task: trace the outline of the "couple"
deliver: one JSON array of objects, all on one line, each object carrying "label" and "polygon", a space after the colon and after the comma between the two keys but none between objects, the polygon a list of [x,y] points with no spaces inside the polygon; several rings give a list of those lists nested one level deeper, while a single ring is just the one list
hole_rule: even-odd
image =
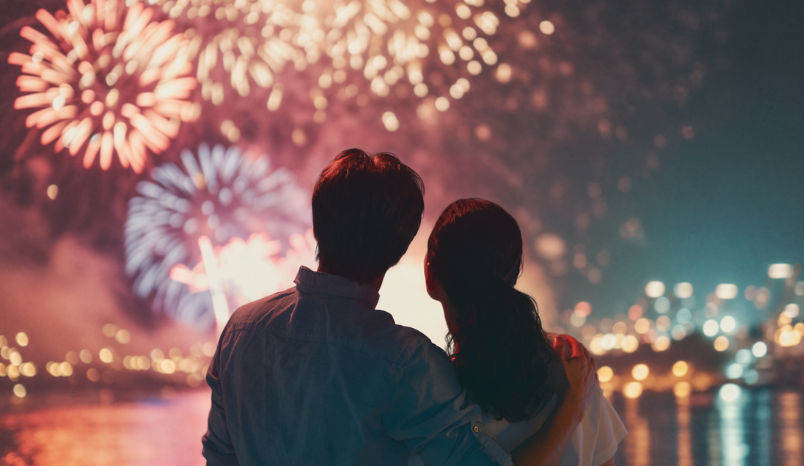
[{"label": "couple", "polygon": [[385,272],[400,260],[419,228],[424,207],[422,179],[390,153],[371,155],[353,148],[339,154],[320,174],[312,198],[314,234],[318,243],[318,272],[301,267],[292,288],[243,306],[234,313],[222,333],[206,379],[212,390],[212,404],[202,450],[208,465],[404,465],[408,464],[461,465],[513,464],[598,466],[609,463],[626,430],[600,390],[593,360],[585,348],[569,336],[556,336],[552,343],[542,329],[534,300],[513,288],[522,267],[522,237],[516,221],[498,205],[482,200],[459,200],[442,212],[429,239],[425,267],[428,294],[442,303],[449,330],[449,356],[418,331],[395,324],[391,315],[375,309]]}]

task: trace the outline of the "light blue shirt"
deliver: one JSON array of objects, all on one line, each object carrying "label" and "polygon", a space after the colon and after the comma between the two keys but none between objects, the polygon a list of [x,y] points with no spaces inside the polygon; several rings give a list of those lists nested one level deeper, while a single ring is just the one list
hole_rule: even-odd
[{"label": "light blue shirt", "polygon": [[426,465],[468,465],[511,464],[511,458],[478,426],[482,419],[479,407],[466,399],[448,356],[419,331],[395,324],[391,315],[375,309],[380,296],[370,284],[359,285],[339,276],[314,272],[302,266],[296,278],[296,287],[241,307],[232,316],[222,334],[206,378],[213,394],[207,432],[203,438],[203,453],[209,465],[352,465],[406,465],[409,453],[417,453]]}]

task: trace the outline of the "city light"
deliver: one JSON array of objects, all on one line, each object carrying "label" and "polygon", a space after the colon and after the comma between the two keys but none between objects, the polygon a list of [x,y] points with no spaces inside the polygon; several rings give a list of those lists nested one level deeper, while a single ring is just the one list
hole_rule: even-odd
[{"label": "city light", "polygon": [[23,398],[27,395],[27,391],[25,387],[21,384],[15,384],[13,387],[13,394],[19,398]]},{"label": "city light", "polygon": [[791,276],[793,268],[790,264],[782,263],[777,263],[769,266],[768,273],[768,277],[772,279],[785,279]]},{"label": "city light", "polygon": [[751,351],[755,358],[760,358],[764,357],[767,353],[767,345],[763,342],[759,341],[761,342],[756,342],[752,347]]},{"label": "city light", "polygon": [[688,373],[689,367],[688,363],[685,361],[677,361],[672,368],[672,372],[674,376],[679,377],[683,377]]},{"label": "city light", "polygon": [[725,384],[719,389],[718,394],[723,401],[731,403],[736,401],[740,398],[742,390],[740,386],[730,383]]},{"label": "city light", "polygon": [[670,302],[668,298],[664,296],[659,296],[654,303],[654,308],[658,313],[663,314],[667,312],[670,308]]},{"label": "city light", "polygon": [[725,316],[720,323],[720,329],[725,333],[731,333],[735,330],[737,325],[735,319],[731,316]]},{"label": "city light", "polygon": [[598,379],[602,383],[608,382],[612,380],[614,374],[612,369],[608,366],[603,366],[597,370]]},{"label": "city light", "polygon": [[671,340],[665,335],[659,335],[654,341],[651,346],[653,350],[657,352],[661,352],[665,351],[669,348],[671,344]]},{"label": "city light", "polygon": [[721,284],[716,287],[715,293],[718,298],[723,300],[734,299],[738,294],[738,287],[733,284]]},{"label": "city light", "polygon": [[622,346],[622,350],[626,353],[633,353],[638,349],[639,345],[639,340],[633,335],[628,335],[623,338],[621,346]]},{"label": "city light", "polygon": [[685,381],[681,381],[674,384],[673,388],[673,392],[676,397],[681,398],[685,398],[689,396],[691,392],[691,387],[689,383]]},{"label": "city light", "polygon": [[714,342],[714,347],[716,351],[721,352],[725,351],[729,346],[730,345],[729,341],[727,337],[721,335],[721,336],[717,337]]},{"label": "city light", "polygon": [[744,372],[744,368],[741,364],[737,363],[733,363],[726,367],[726,374],[728,378],[733,379],[737,379],[742,377]]},{"label": "city light", "polygon": [[713,319],[708,319],[704,324],[702,328],[705,335],[709,337],[713,337],[718,333],[719,329],[719,325],[717,321]]},{"label": "city light", "polygon": [[623,393],[626,398],[633,399],[638,398],[642,395],[643,387],[641,383],[637,382],[629,382],[624,386]]},{"label": "city light", "polygon": [[640,334],[646,333],[650,330],[652,325],[651,321],[646,318],[641,318],[636,321],[634,327],[635,331]]},{"label": "city light", "polygon": [[665,286],[663,282],[657,281],[651,281],[646,285],[645,290],[645,294],[650,298],[658,298],[664,295],[665,291]]},{"label": "city light", "polygon": [[737,351],[736,358],[735,358],[737,362],[745,366],[749,365],[753,359],[751,349],[744,348]]},{"label": "city light", "polygon": [[641,381],[645,380],[648,376],[650,372],[648,366],[645,364],[639,364],[634,366],[632,370],[632,375],[635,380]]},{"label": "city light", "polygon": [[693,293],[693,287],[691,283],[686,282],[682,282],[677,284],[674,289],[674,294],[679,298],[683,299],[691,297]]}]

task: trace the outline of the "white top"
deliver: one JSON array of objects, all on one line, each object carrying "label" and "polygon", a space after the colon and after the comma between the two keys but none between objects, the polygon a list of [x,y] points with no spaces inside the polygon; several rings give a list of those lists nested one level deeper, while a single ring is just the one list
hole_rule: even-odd
[{"label": "white top", "polygon": [[[570,444],[562,458],[559,466],[599,466],[612,458],[620,442],[627,434],[627,430],[612,405],[603,395],[602,389],[598,386],[581,422],[574,432]],[[555,394],[545,407],[531,420],[511,424],[504,420],[497,420],[483,412],[483,427],[486,433],[497,441],[504,450],[510,453],[513,449],[539,429],[557,403]]]},{"label": "white top", "polygon": [[[573,435],[569,445],[558,466],[599,466],[613,457],[622,439],[627,435],[627,431],[619,416],[611,404],[603,395],[603,390],[599,386],[593,395],[591,402]],[[541,411],[529,421],[513,423],[503,420],[496,420],[485,412],[483,414],[483,424],[479,425],[490,437],[494,438],[505,451],[509,453],[526,439],[539,430],[557,403],[557,397],[554,395]],[[419,466],[424,464],[420,456],[411,453],[407,466]]]}]

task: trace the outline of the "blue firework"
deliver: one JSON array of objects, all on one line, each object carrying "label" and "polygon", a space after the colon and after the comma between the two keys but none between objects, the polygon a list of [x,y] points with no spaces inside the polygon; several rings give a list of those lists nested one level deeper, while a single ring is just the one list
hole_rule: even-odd
[{"label": "blue firework", "polygon": [[254,158],[247,157],[236,147],[225,148],[219,144],[211,148],[202,142],[196,154],[186,149],[181,152],[182,164],[165,164],[151,170],[152,180],[137,184],[137,195],[130,200],[125,230],[126,254],[126,273],[134,279],[133,290],[137,296],[150,301],[154,311],[202,327],[211,327],[215,323],[209,291],[193,292],[188,285],[170,279],[171,270],[178,265],[194,265],[202,260],[197,241],[202,236],[208,236],[214,245],[223,245],[235,237],[246,238],[253,233],[267,233],[270,237],[282,240],[309,227],[308,199],[296,184],[294,174],[285,168],[272,169],[269,158],[265,155]]}]

